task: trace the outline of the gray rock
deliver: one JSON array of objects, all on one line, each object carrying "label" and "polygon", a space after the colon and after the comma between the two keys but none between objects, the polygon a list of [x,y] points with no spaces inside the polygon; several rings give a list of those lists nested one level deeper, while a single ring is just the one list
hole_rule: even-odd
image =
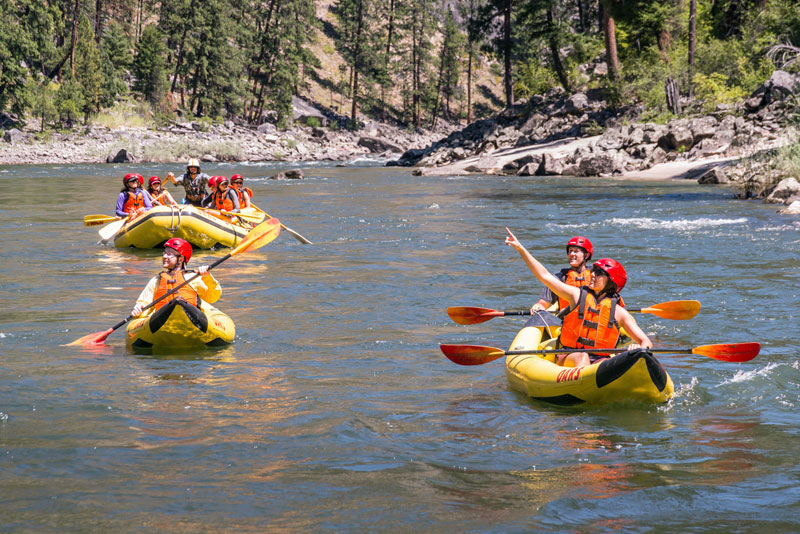
[{"label": "gray rock", "polygon": [[617,160],[612,152],[598,154],[583,158],[577,163],[577,176],[607,176],[612,174],[617,168]]},{"label": "gray rock", "polygon": [[771,203],[785,203],[786,200],[793,196],[800,194],[800,183],[793,177],[781,180],[778,184],[764,200],[764,202]]},{"label": "gray rock", "polygon": [[389,151],[400,153],[404,152],[403,148],[385,139],[369,136],[363,136],[358,139],[357,144],[358,146],[362,146],[374,153]]},{"label": "gray rock", "polygon": [[292,96],[293,116],[293,120],[302,124],[309,125],[316,123],[321,126],[327,126],[327,119],[318,109],[308,102],[296,96]]},{"label": "gray rock", "polygon": [[577,93],[572,95],[566,100],[565,105],[565,111],[569,114],[576,115],[580,113],[588,106],[589,102],[587,95],[583,93]]},{"label": "gray rock", "polygon": [[258,133],[263,134],[273,134],[277,133],[277,128],[273,123],[265,122],[260,125],[257,128]]},{"label": "gray rock", "polygon": [[543,159],[542,155],[536,154],[538,155],[533,156],[533,160],[521,167],[517,173],[518,176],[531,176],[545,174],[542,170],[542,165]]},{"label": "gray rock", "polygon": [[610,150],[620,150],[625,144],[627,133],[623,133],[621,129],[617,128],[609,128],[596,143],[599,148]]},{"label": "gray rock", "polygon": [[277,180],[298,179],[303,179],[304,175],[301,169],[290,169],[272,176],[267,179]]},{"label": "gray rock", "polygon": [[726,184],[730,182],[730,180],[724,170],[719,166],[715,166],[703,173],[697,180],[699,184],[709,185],[718,184]]},{"label": "gray rock", "polygon": [[800,78],[781,70],[775,70],[772,74],[770,78],[765,85],[769,96],[768,98],[769,102],[774,102],[782,100],[791,95],[800,91]]},{"label": "gray rock", "polygon": [[4,141],[10,144],[18,143],[24,140],[25,136],[22,131],[16,128],[11,128],[5,132],[3,137]]},{"label": "gray rock", "polygon": [[667,150],[676,150],[687,149],[691,147],[693,143],[692,131],[688,127],[681,125],[673,125],[667,134],[661,137],[658,142],[659,146]]},{"label": "gray rock", "polygon": [[564,158],[556,158],[551,154],[545,153],[540,167],[537,174],[544,175],[560,175],[566,165]]},{"label": "gray rock", "polygon": [[498,159],[492,156],[485,156],[480,158],[477,162],[466,167],[465,171],[469,172],[484,173],[488,173],[497,169],[499,165]]},{"label": "gray rock", "polygon": [[126,163],[135,161],[135,157],[125,149],[121,149],[115,154],[109,154],[106,159],[106,163]]},{"label": "gray rock", "polygon": [[794,201],[786,207],[778,212],[784,214],[795,214],[800,215],[800,201]]},{"label": "gray rock", "polygon": [[695,144],[704,139],[713,137],[718,127],[719,123],[716,118],[710,116],[706,116],[695,119],[690,122],[690,128],[692,133],[693,141]]}]

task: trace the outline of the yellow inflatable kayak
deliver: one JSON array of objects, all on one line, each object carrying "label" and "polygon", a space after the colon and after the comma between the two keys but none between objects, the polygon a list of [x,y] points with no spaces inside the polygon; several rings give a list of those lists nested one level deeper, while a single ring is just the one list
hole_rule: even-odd
[{"label": "yellow inflatable kayak", "polygon": [[[653,355],[645,350],[637,349],[618,354],[585,367],[562,367],[555,363],[555,355],[542,355],[531,354],[506,356],[506,374],[511,388],[537,400],[557,405],[599,404],[628,400],[652,403],[664,403],[672,397],[674,390],[672,379]],[[535,315],[519,332],[510,346],[510,350],[555,349],[560,327],[545,325],[550,322]]]},{"label": "yellow inflatable kayak", "polygon": [[116,233],[100,242],[113,242],[116,248],[155,248],[161,245],[167,240],[174,237],[183,238],[196,248],[208,249],[218,247],[233,247],[239,244],[254,226],[265,219],[265,215],[258,213],[246,214],[234,221],[214,210],[208,210],[189,205],[177,206],[157,206],[129,222],[121,224]]},{"label": "yellow inflatable kayak", "polygon": [[211,347],[226,345],[233,341],[235,334],[235,327],[233,322],[228,316],[204,301],[199,308],[181,299],[175,299],[149,315],[131,320],[127,326],[127,345],[133,349],[188,349],[206,346]]}]

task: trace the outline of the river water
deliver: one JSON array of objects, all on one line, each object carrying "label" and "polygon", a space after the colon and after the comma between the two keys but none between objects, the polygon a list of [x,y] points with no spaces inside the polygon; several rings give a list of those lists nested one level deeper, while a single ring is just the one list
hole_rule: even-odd
[{"label": "river water", "polygon": [[[163,175],[179,166],[46,165],[0,167],[0,344],[0,532],[441,532],[749,532],[792,533],[800,530],[800,379],[798,342],[800,221],[761,203],[734,200],[730,190],[682,181],[652,182],[530,177],[416,177],[400,168],[305,166],[306,180],[279,182],[264,179],[282,168],[274,165],[210,165],[204,172],[245,175],[259,205],[315,243],[303,246],[286,233],[257,252],[236,256],[213,271],[224,288],[218,306],[235,320],[238,336],[231,347],[189,354],[141,355],[127,353],[121,328],[98,351],[60,345],[110,327],[127,316],[139,291],[160,267],[159,251],[130,251],[98,246],[97,229],[82,226],[84,214],[111,213],[125,172]],[[553,271],[565,266],[564,242],[577,233],[593,240],[596,254],[622,260],[630,278],[623,294],[631,308],[680,298],[701,300],[701,314],[689,321],[671,321],[640,313],[636,318],[658,346],[677,347],[749,341],[762,342],[762,353],[753,361],[737,365],[695,355],[661,355],[676,385],[676,397],[664,406],[620,404],[596,408],[560,408],[537,403],[509,390],[502,359],[479,367],[459,367],[442,356],[437,344],[469,342],[506,348],[525,320],[504,317],[476,326],[459,326],[447,319],[446,306],[466,305],[518,311],[534,303],[540,287],[516,252],[503,244],[506,225]],[[198,251],[191,263],[209,263],[225,252]]]}]

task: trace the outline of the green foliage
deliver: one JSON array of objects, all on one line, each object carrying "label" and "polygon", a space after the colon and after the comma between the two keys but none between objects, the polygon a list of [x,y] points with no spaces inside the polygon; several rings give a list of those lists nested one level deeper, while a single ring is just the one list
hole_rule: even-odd
[{"label": "green foliage", "polygon": [[140,94],[149,102],[154,104],[159,102],[165,97],[167,90],[166,65],[164,56],[166,51],[160,31],[153,25],[149,25],[143,30],[141,39],[137,45],[135,57],[132,70],[136,80],[133,85],[133,89]]},{"label": "green foliage", "polygon": [[112,19],[105,29],[99,45],[105,80],[102,89],[102,105],[107,107],[112,106],[118,97],[126,95],[128,90],[123,78],[133,62],[133,56],[131,52],[131,41],[123,31],[120,24]]},{"label": "green foliage", "polygon": [[515,77],[514,93],[517,98],[529,98],[536,94],[542,94],[559,84],[554,72],[539,61],[534,60],[530,60],[518,66]]},{"label": "green foliage", "polygon": [[40,131],[44,131],[46,126],[55,121],[58,117],[58,109],[56,108],[55,99],[58,89],[56,85],[51,83],[49,79],[44,79],[41,83],[33,78],[29,78],[27,82],[27,86],[31,99],[31,111],[32,115],[40,120]]},{"label": "green foliage", "polygon": [[83,101],[82,110],[86,118],[91,113],[99,110],[103,95],[103,87],[105,79],[101,62],[100,52],[94,39],[94,32],[90,21],[85,17],[81,17],[78,30],[78,40],[75,51],[75,79],[82,91]]},{"label": "green foliage", "polygon": [[317,117],[308,117],[305,122],[307,127],[317,128],[321,127],[321,122],[319,118]]},{"label": "green foliage", "polygon": [[729,86],[727,83],[728,77],[720,73],[713,73],[708,76],[699,73],[694,76],[693,81],[696,96],[703,101],[703,106],[706,111],[710,111],[714,110],[717,104],[726,103],[731,103],[741,99],[748,94],[743,89],[737,86]]},{"label": "green foliage", "polygon": [[66,124],[71,127],[80,115],[86,104],[84,93],[80,84],[76,79],[66,75],[56,94],[55,105],[61,122]]}]

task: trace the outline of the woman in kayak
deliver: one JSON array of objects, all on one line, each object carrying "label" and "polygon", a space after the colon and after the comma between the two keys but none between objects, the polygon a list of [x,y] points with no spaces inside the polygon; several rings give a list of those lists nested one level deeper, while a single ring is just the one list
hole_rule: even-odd
[{"label": "woman in kayak", "polygon": [[251,189],[243,186],[244,177],[238,174],[231,175],[231,187],[238,196],[239,204],[242,209],[251,207],[251,198],[253,197],[253,193]]},{"label": "woman in kayak", "polygon": [[528,252],[511,231],[506,228],[508,235],[504,243],[518,251],[536,278],[560,298],[568,302],[569,310],[563,321],[560,339],[563,348],[571,352],[558,356],[557,364],[579,368],[610,356],[601,350],[588,352],[584,349],[614,349],[620,335],[620,327],[624,328],[633,341],[629,348],[652,348],[652,343],[636,322],[632,315],[619,304],[619,294],[628,279],[622,264],[606,257],[595,262],[592,269],[589,285],[580,287],[571,286],[549,273],[545,267]]},{"label": "woman in kayak", "polygon": [[[590,285],[590,271],[586,264],[592,258],[593,247],[588,238],[577,236],[570,239],[566,246],[566,250],[569,267],[562,269],[553,275],[570,286],[579,287]],[[566,300],[560,298],[551,291],[548,287],[544,287],[537,302],[531,309],[532,313],[546,309],[557,302],[559,311],[568,306]]]},{"label": "woman in kayak", "polygon": [[238,213],[240,210],[240,206],[237,193],[230,187],[230,183],[227,177],[222,176],[218,176],[216,182],[216,191],[211,194],[212,200],[209,207],[213,208],[217,210],[232,213]]},{"label": "woman in kayak", "polygon": [[164,189],[160,177],[156,176],[149,177],[147,193],[148,192],[154,205],[160,205],[165,206],[169,205],[173,206],[177,206],[177,204],[169,192]]},{"label": "woman in kayak", "polygon": [[182,287],[176,292],[154,305],[151,310],[156,311],[174,299],[182,299],[200,308],[201,299],[209,303],[215,303],[221,296],[221,288],[218,282],[208,270],[208,265],[199,266],[196,271],[187,271],[185,267],[192,255],[192,247],[188,242],[180,238],[172,238],[165,242],[161,260],[164,270],[150,280],[137,299],[131,315],[138,317],[145,306],[164,295],[185,281],[184,276],[189,273],[197,272],[201,275]]},{"label": "woman in kayak", "polygon": [[148,193],[142,189],[144,178],[140,174],[128,173],[123,179],[123,188],[119,194],[115,212],[118,217],[127,217],[132,219],[141,213],[152,208],[152,204],[151,199]]}]

